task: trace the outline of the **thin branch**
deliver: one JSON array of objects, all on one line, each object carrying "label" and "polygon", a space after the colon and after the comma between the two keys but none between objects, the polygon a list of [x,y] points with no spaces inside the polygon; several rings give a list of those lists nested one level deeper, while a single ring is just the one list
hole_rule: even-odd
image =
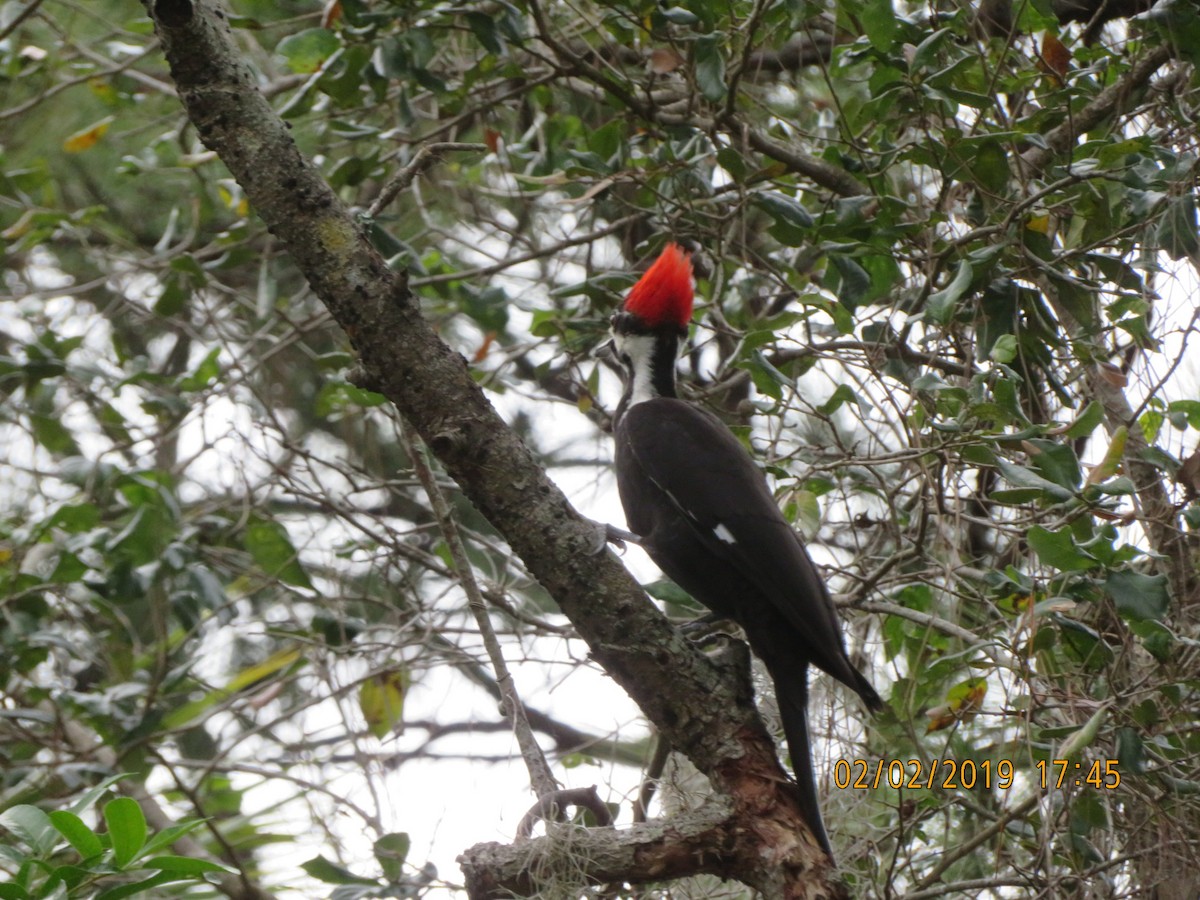
[{"label": "thin branch", "polygon": [[438,154],[451,151],[486,152],[488,148],[484,144],[447,141],[430,143],[422,145],[408,164],[403,168],[384,186],[379,195],[369,208],[367,215],[374,218],[401,193],[409,188],[414,179],[436,160]]},{"label": "thin branch", "polygon": [[490,620],[488,608],[475,577],[451,509],[426,460],[422,449],[416,446],[407,423],[402,422],[399,431],[400,441],[427,495],[443,536],[448,546],[458,578],[467,596],[469,608],[476,622],[491,664],[496,674],[505,713],[510,719],[536,794],[541,798],[551,795],[559,788],[543,752],[534,735],[526,712],[504,658],[503,652]]}]

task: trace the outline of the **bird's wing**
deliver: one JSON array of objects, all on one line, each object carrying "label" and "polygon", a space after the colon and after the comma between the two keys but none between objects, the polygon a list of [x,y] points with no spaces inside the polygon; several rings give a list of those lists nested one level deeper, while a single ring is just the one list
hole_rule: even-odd
[{"label": "bird's wing", "polygon": [[785,521],[763,477],[744,446],[716,417],[677,398],[658,398],[637,404],[626,411],[619,427],[625,434],[627,446],[647,478],[664,492],[687,520],[708,550],[731,564],[781,611],[790,623],[813,645],[813,661],[840,669],[843,656],[840,623],[824,583],[792,527]]}]

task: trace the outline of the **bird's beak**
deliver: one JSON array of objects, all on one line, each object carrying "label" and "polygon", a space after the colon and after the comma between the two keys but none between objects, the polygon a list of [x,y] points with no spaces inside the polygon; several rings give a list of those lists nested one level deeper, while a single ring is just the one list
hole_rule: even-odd
[{"label": "bird's beak", "polygon": [[611,337],[604,341],[593,349],[592,354],[593,358],[606,359],[616,359],[616,353],[614,341]]}]

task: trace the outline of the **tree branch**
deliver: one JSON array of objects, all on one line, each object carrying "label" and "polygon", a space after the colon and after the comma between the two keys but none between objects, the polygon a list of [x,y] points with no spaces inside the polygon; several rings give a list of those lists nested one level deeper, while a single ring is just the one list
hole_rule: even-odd
[{"label": "tree branch", "polygon": [[1138,60],[1122,78],[1103,90],[1089,103],[1044,136],[1045,146],[1028,149],[1019,158],[1022,168],[1039,175],[1057,156],[1073,146],[1080,136],[1094,129],[1124,106],[1133,92],[1146,84],[1158,69],[1172,58],[1172,48],[1166,43],[1149,50],[1144,57]]}]

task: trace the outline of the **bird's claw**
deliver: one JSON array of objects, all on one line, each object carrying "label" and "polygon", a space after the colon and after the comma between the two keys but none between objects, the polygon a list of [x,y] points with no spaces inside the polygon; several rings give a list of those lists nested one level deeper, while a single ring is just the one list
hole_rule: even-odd
[{"label": "bird's claw", "polygon": [[737,625],[726,617],[711,612],[703,616],[681,624],[677,626],[680,633],[695,645],[703,646],[722,638],[733,638],[737,633]]},{"label": "bird's claw", "polygon": [[607,523],[592,522],[594,529],[594,542],[592,548],[593,555],[602,552],[607,544],[612,544],[622,551],[626,550],[626,543],[631,543],[637,545],[641,545],[641,538],[637,535]]}]

